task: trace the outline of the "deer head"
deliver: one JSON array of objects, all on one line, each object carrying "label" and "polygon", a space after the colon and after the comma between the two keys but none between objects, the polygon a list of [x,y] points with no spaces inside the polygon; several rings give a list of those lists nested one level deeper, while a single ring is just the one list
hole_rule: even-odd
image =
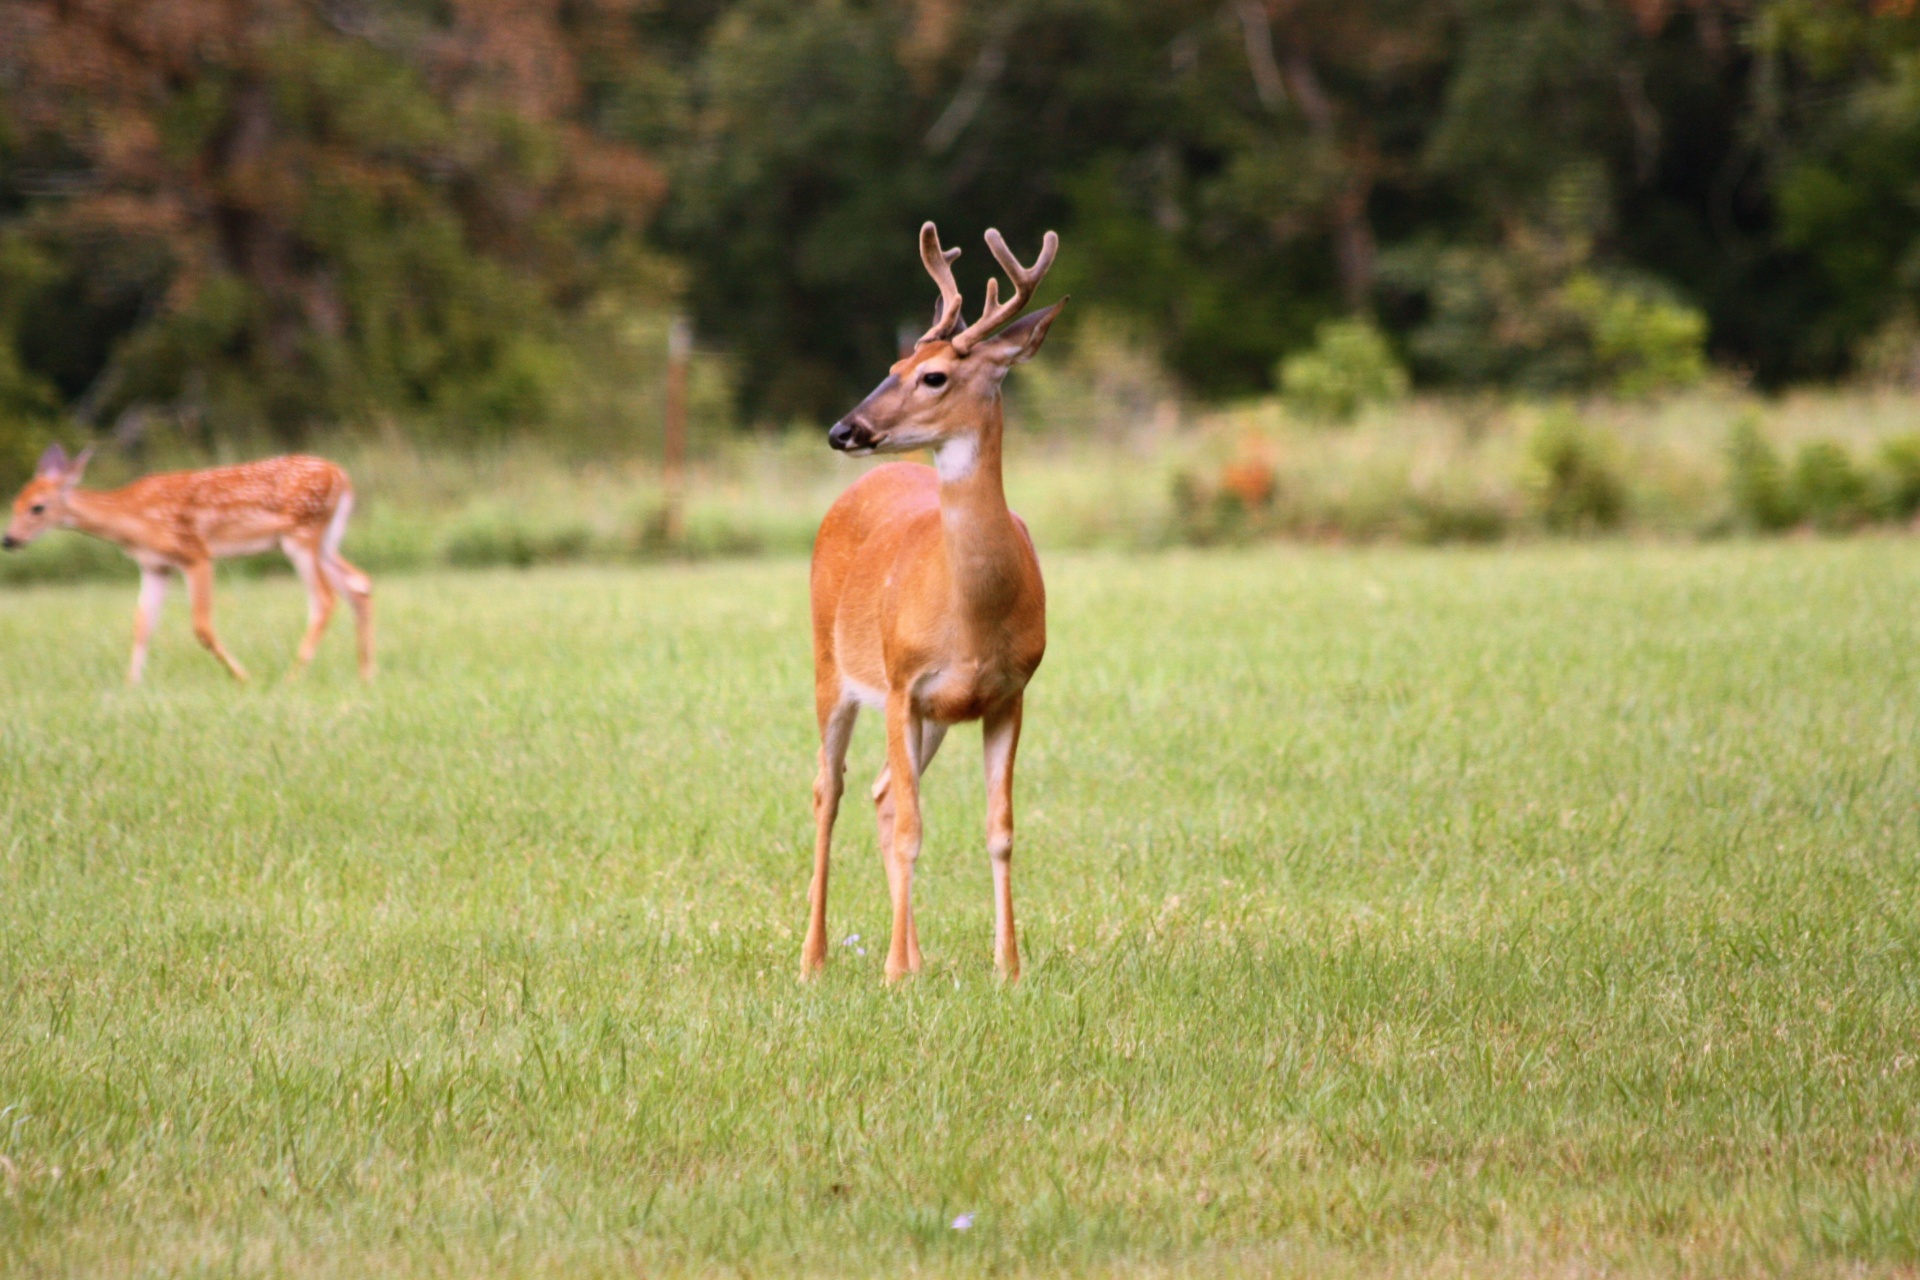
[{"label": "deer head", "polygon": [[921,259],[941,292],[933,325],[872,393],[828,432],[830,447],[853,456],[936,448],[954,440],[973,439],[999,422],[998,414],[987,412],[997,404],[1000,384],[1012,366],[1033,357],[1067,299],[1009,324],[1026,307],[1057,254],[1058,237],[1049,230],[1033,267],[1022,267],[996,229],[985,232],[986,243],[1012,283],[1012,297],[1001,302],[997,279],[989,281],[982,316],[962,329],[962,298],[950,268],[960,249],[942,250],[934,223],[926,222],[920,232]]},{"label": "deer head", "polygon": [[34,476],[23,489],[13,504],[12,516],[0,545],[9,551],[26,546],[51,527],[56,527],[65,516],[68,496],[80,480],[94,450],[89,446],[70,459],[58,443],[49,446],[40,459]]}]

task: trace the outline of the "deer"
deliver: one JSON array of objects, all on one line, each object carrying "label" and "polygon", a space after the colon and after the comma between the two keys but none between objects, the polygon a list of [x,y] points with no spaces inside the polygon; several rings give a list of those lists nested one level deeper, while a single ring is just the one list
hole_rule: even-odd
[{"label": "deer", "polygon": [[987,845],[993,881],[995,967],[1006,982],[1021,973],[1011,887],[1014,770],[1027,685],[1040,665],[1046,648],[1045,591],[1037,552],[1025,523],[1008,508],[1002,479],[1003,417],[1001,385],[1011,368],[1034,357],[1067,299],[1017,320],[1056,258],[1058,237],[1048,230],[1033,266],[1022,266],[996,229],[985,232],[985,242],[1013,285],[1006,302],[990,278],[980,318],[966,326],[951,264],[961,250],[942,248],[934,222],[920,228],[920,255],[940,294],[933,324],[874,390],[827,432],[830,448],[852,457],[931,450],[933,466],[908,461],[885,463],[862,475],[828,510],[815,538],[810,577],[816,708],[820,739],[813,799],[816,842],[801,976],[815,977],[826,965],[829,856],[852,730],[862,706],[882,710],[886,734],[885,764],[871,790],[893,913],[885,976],[889,985],[923,969],[911,895],[922,835],[919,781],[953,724],[980,720],[987,796]]},{"label": "deer", "polygon": [[355,615],[360,677],[371,680],[375,669],[371,582],[367,575],[344,559],[339,550],[355,500],[347,472],[327,460],[309,456],[284,456],[234,466],[152,475],[111,491],[84,490],[78,486],[94,450],[89,446],[71,459],[57,442],[42,454],[33,477],[17,496],[1,545],[9,551],[25,547],[50,529],[73,529],[116,544],[139,565],[141,577],[128,682],[137,685],[144,679],[149,639],[164,602],[171,572],[186,579],[195,636],[237,681],[246,682],[248,673],[223,645],[213,626],[213,561],[279,547],[295,568],[309,596],[309,622],[289,678],[310,664],[333,613],[338,593],[347,596]]}]

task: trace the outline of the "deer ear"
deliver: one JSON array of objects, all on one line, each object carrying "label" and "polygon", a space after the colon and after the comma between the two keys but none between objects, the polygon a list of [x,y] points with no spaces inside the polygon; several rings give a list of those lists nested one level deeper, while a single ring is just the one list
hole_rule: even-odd
[{"label": "deer ear", "polygon": [[70,462],[63,447],[56,442],[48,446],[39,459],[36,469],[36,479],[60,478],[66,471]]},{"label": "deer ear", "polygon": [[1043,343],[1050,327],[1069,299],[1064,297],[1048,307],[1017,320],[974,349],[976,353],[1004,369],[1031,359]]},{"label": "deer ear", "polygon": [[94,452],[94,446],[90,444],[69,462],[65,469],[63,484],[64,488],[71,488],[78,484]]}]

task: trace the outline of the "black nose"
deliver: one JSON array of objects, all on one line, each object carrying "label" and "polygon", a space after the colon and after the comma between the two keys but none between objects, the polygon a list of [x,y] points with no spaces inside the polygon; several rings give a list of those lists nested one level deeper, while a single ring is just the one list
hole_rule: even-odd
[{"label": "black nose", "polygon": [[828,432],[828,444],[837,451],[844,451],[871,446],[874,438],[871,429],[858,420],[850,418],[836,423]]},{"label": "black nose", "polygon": [[0,538],[0,547],[10,551],[21,545],[17,539],[10,535],[6,535]]}]

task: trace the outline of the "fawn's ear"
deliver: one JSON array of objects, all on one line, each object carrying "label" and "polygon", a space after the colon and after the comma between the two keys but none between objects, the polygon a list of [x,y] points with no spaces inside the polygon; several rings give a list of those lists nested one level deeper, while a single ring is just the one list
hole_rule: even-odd
[{"label": "fawn's ear", "polygon": [[1051,325],[1069,299],[1064,297],[1048,307],[1017,320],[977,347],[974,352],[1004,369],[1031,359],[1041,346]]},{"label": "fawn's ear", "polygon": [[63,488],[71,489],[78,484],[94,452],[94,448],[91,444],[86,447],[66,465],[62,482]]},{"label": "fawn's ear", "polygon": [[69,465],[69,459],[63,447],[57,442],[48,446],[38,461],[35,475],[35,479],[57,479],[63,477]]}]

